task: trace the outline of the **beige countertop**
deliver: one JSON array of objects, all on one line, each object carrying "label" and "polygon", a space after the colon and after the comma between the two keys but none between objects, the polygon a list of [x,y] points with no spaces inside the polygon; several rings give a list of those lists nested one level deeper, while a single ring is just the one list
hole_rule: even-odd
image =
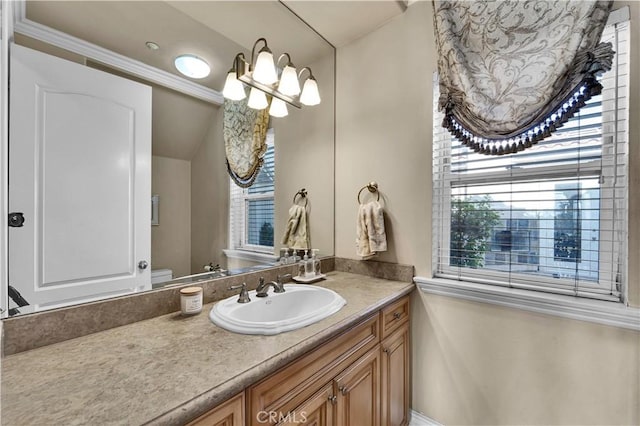
[{"label": "beige countertop", "polygon": [[87,424],[91,425],[179,424],[214,406],[385,305],[412,290],[414,285],[410,283],[385,280],[343,272],[329,272],[326,280],[317,284],[338,291],[347,301],[347,305],[330,317],[301,329],[272,336],[246,335],[231,333],[213,325],[207,316],[213,304],[205,305],[201,314],[191,317],[183,317],[178,313],[165,315],[2,358],[1,416],[3,425],[62,425]]}]

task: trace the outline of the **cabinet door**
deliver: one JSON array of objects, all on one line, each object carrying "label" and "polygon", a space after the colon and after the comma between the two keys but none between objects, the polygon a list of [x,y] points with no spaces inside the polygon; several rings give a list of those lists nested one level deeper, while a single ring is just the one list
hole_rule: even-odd
[{"label": "cabinet door", "polygon": [[378,345],[358,360],[335,379],[334,383],[337,399],[336,403],[337,425],[348,426],[378,426],[380,422],[380,350]]},{"label": "cabinet door", "polygon": [[244,415],[244,407],[245,401],[243,392],[220,405],[188,424],[188,426],[244,426],[245,422]]},{"label": "cabinet door", "polygon": [[294,410],[286,415],[285,419],[277,425],[284,426],[302,425],[309,426],[332,426],[334,423],[334,406],[336,399],[333,387],[333,383],[329,383],[318,392],[311,397]]},{"label": "cabinet door", "polygon": [[409,350],[409,323],[405,324],[382,342],[381,377],[382,396],[381,400],[382,426],[399,426],[408,424],[410,371]]}]

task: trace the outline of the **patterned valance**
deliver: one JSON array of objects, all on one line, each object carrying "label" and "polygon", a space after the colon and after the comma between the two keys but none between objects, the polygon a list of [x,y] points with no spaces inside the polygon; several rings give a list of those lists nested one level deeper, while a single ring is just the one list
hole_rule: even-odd
[{"label": "patterned valance", "polygon": [[434,29],[437,48],[439,52],[438,65],[440,88],[439,108],[445,112],[444,127],[471,149],[482,154],[499,155],[522,151],[548,136],[576,113],[590,97],[599,94],[602,88],[596,77],[599,73],[610,69],[613,53],[611,45],[599,42],[612,2],[606,1],[527,0],[523,1],[450,0],[446,1],[434,1]]},{"label": "patterned valance", "polygon": [[239,101],[224,99],[223,138],[224,136],[227,169],[230,176],[237,185],[243,188],[248,188],[253,184],[263,164],[263,157],[267,149],[266,138],[269,122],[268,108],[260,110],[250,108],[247,104],[247,98]]}]

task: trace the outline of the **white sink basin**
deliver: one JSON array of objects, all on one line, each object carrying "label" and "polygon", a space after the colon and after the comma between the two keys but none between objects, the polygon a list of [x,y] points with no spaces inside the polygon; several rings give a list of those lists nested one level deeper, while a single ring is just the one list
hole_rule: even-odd
[{"label": "white sink basin", "polygon": [[295,284],[284,284],[286,292],[282,293],[273,293],[273,288],[269,289],[268,296],[263,298],[256,297],[256,290],[248,292],[252,301],[245,303],[237,303],[238,295],[220,301],[215,304],[210,312],[209,317],[213,323],[220,327],[233,332],[244,334],[253,334],[272,335],[301,328],[321,320],[339,311],[346,303],[345,299],[332,290],[316,286]]}]

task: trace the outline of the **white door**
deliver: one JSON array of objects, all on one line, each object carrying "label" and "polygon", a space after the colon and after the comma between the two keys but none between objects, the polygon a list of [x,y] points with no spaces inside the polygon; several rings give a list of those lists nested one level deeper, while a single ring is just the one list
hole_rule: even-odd
[{"label": "white door", "polygon": [[151,145],[151,88],[147,86],[16,45],[12,45],[10,70],[9,212],[22,212],[25,219],[23,227],[9,227],[9,284],[19,292],[34,310],[39,310],[151,288],[149,268],[141,268],[143,261],[150,265]]}]

